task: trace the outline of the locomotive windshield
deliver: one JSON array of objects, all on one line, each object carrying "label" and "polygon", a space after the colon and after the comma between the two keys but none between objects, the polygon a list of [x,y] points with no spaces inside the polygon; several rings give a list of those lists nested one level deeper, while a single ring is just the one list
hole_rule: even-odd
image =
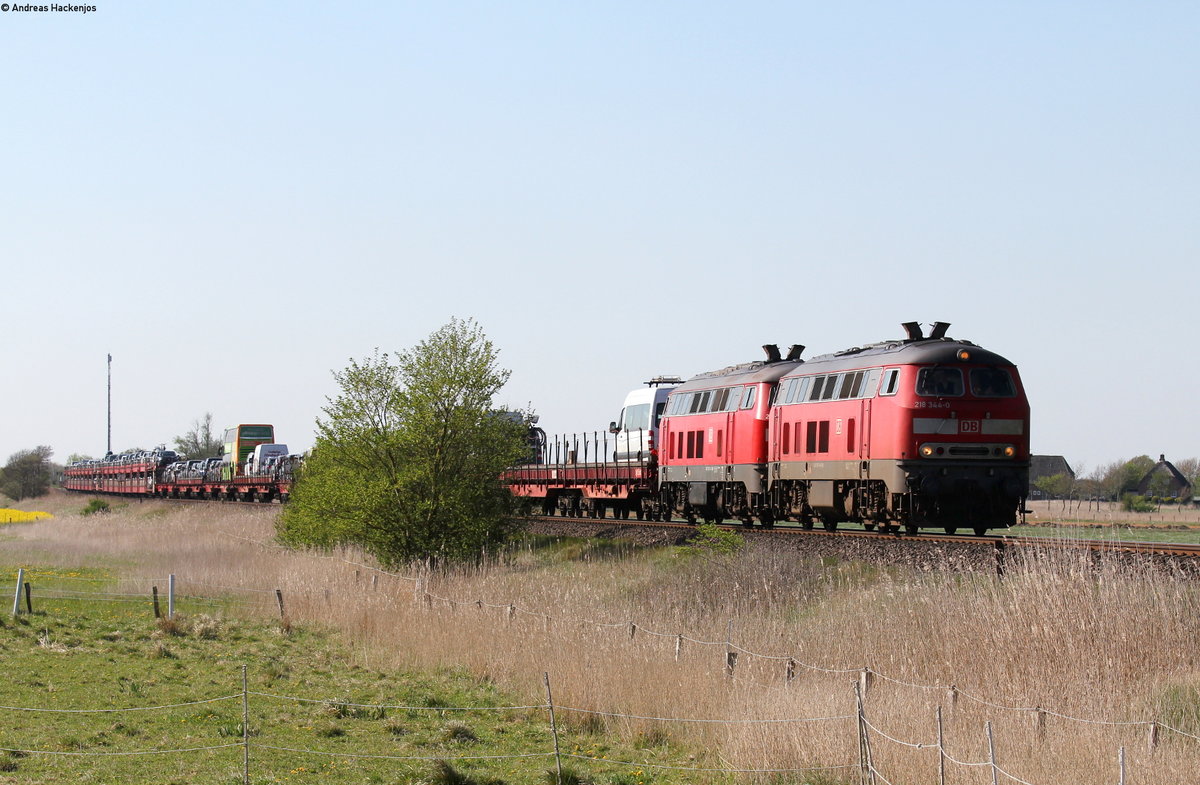
[{"label": "locomotive windshield", "polygon": [[918,374],[916,392],[918,396],[939,397],[955,397],[962,396],[964,391],[964,384],[961,370],[957,368],[931,367],[921,368]]},{"label": "locomotive windshield", "polygon": [[986,368],[975,368],[970,370],[969,375],[972,394],[978,397],[1014,397],[1016,393],[1014,384],[1010,373],[1006,369]]}]

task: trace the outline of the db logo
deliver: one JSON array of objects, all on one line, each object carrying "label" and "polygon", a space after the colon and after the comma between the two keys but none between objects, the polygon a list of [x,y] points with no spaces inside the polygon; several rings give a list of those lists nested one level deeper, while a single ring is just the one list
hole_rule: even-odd
[{"label": "db logo", "polygon": [[960,433],[981,433],[981,422],[978,420],[960,420]]}]

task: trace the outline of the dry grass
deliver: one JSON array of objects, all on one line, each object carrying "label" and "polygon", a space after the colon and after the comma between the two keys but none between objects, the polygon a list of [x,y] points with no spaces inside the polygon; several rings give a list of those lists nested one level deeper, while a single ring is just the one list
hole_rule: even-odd
[{"label": "dry grass", "polygon": [[[1049,556],[1011,567],[1005,576],[883,570],[849,563],[827,566],[759,548],[733,561],[680,560],[661,553],[638,558],[544,563],[532,552],[505,566],[429,577],[422,584],[370,570],[360,554],[304,555],[270,546],[275,510],[134,504],[101,519],[74,517],[64,502],[53,520],[7,527],[6,561],[70,568],[117,563],[139,588],[149,577],[177,573],[181,593],[213,595],[242,586],[258,613],[278,614],[273,595],[260,590],[282,589],[292,621],[334,624],[354,639],[361,664],[369,667],[461,665],[484,677],[525,690],[531,702],[544,699],[543,672],[550,674],[561,721],[622,731],[652,747],[678,738],[711,750],[708,763],[744,768],[789,768],[857,763],[857,743],[853,720],[776,724],[691,724],[595,717],[569,708],[661,717],[752,719],[844,716],[854,713],[853,670],[864,666],[911,685],[956,685],[963,692],[954,702],[945,689],[925,689],[876,678],[867,697],[866,714],[874,726],[903,741],[927,744],[935,742],[935,712],[942,705],[948,750],[961,761],[986,761],[985,721],[994,723],[998,760],[1009,773],[1035,784],[1116,782],[1118,748],[1125,747],[1130,782],[1191,782],[1200,766],[1200,742],[1163,731],[1156,752],[1146,750],[1146,727],[1083,723],[1047,716],[1040,734],[1032,712],[992,707],[965,696],[1004,706],[1035,707],[1099,721],[1160,720],[1200,734],[1199,588],[1183,577],[1106,563],[1096,568],[1073,556]],[[937,751],[902,747],[875,736],[872,749],[880,771],[893,783],[936,782]],[[784,662],[741,654],[732,680],[724,674],[726,635],[750,652],[794,657],[838,672],[798,669],[794,682],[784,685]],[[951,783],[990,783],[988,769],[951,768]],[[675,659],[676,633],[722,645],[683,644],[680,660]],[[513,616],[502,606],[512,602],[521,609]]]},{"label": "dry grass", "polygon": [[1028,517],[1029,523],[1062,522],[1076,522],[1110,524],[1149,525],[1160,526],[1166,524],[1185,526],[1200,526],[1200,507],[1189,505],[1161,505],[1155,512],[1141,513],[1124,510],[1120,502],[1068,500],[1030,501],[1027,506],[1032,512]]}]

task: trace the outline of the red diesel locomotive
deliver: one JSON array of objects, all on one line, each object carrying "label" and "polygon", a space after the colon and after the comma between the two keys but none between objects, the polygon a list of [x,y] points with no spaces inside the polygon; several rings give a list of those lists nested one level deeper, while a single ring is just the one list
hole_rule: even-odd
[{"label": "red diesel locomotive", "polygon": [[[664,415],[646,440],[657,448],[625,461],[593,447],[592,456],[605,455],[605,461],[577,463],[574,450],[506,477],[514,494],[538,500],[545,511],[599,517],[610,507],[618,517],[734,520],[771,526],[784,519],[831,530],[849,520],[880,531],[971,528],[976,534],[1011,525],[1021,513],[1028,490],[1029,406],[1016,367],[1009,361],[970,342],[945,337],[949,324],[938,322],[927,337],[916,323],[905,323],[906,338],[801,360],[802,346],[793,346],[784,357],[775,346],[766,346],[767,359],[702,374],[669,391]],[[626,474],[640,478],[636,494],[621,486]]]}]

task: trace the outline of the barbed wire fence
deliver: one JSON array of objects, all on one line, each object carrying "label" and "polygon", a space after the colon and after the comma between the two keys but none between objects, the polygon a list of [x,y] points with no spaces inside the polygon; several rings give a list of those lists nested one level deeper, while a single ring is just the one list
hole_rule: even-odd
[{"label": "barbed wire fence", "polygon": [[[666,717],[603,711],[555,705],[550,694],[549,674],[545,674],[547,702],[508,709],[546,709],[556,748],[545,753],[509,756],[414,757],[336,752],[255,744],[250,741],[247,721],[242,726],[245,736],[241,743],[118,752],[51,752],[0,746],[0,751],[21,754],[122,756],[176,754],[241,747],[248,767],[250,750],[256,748],[304,754],[415,761],[553,757],[560,772],[563,758],[668,770],[741,774],[774,774],[857,769],[861,783],[893,785],[875,762],[871,744],[886,743],[902,749],[937,752],[936,765],[939,785],[946,783],[946,765],[988,770],[996,784],[1002,779],[1024,785],[1036,785],[1005,769],[996,758],[992,721],[986,722],[984,730],[990,755],[983,761],[964,761],[947,750],[942,731],[942,704],[937,704],[937,734],[932,741],[906,741],[886,731],[866,714],[866,698],[877,679],[911,690],[942,691],[952,709],[962,699],[992,710],[1029,714],[1039,737],[1044,735],[1046,717],[1085,725],[1145,729],[1147,751],[1154,753],[1164,732],[1192,741],[1200,741],[1200,737],[1159,720],[1116,720],[1081,717],[1038,706],[1008,705],[987,700],[951,684],[926,684],[899,679],[866,666],[829,666],[806,662],[793,655],[756,652],[732,642],[732,625],[724,640],[707,640],[686,634],[656,631],[634,621],[611,622],[576,618],[575,622],[614,632],[629,642],[640,636],[674,640],[674,660],[680,660],[685,645],[723,648],[725,677],[769,689],[788,688],[802,669],[832,675],[854,675],[855,713],[845,715],[758,719]],[[558,750],[554,711],[605,718],[676,724],[781,725],[854,720],[859,761],[855,763],[791,768],[683,767],[596,758]],[[192,582],[196,586],[260,595],[257,600],[175,593],[178,578],[172,573],[164,578],[138,578],[153,585],[151,595],[135,592],[110,592],[55,588],[38,591],[38,598],[72,601],[133,603],[153,607],[156,618],[161,616],[157,584],[168,586],[168,619],[175,614],[178,599],[193,604],[258,606],[275,601],[281,619],[287,618],[282,590]],[[551,622],[565,620],[545,612],[525,608],[513,602],[489,602],[482,599],[464,600],[436,595],[426,589],[426,579],[393,573],[341,558],[346,564],[411,583],[414,601],[433,613],[439,604],[454,609],[474,607],[478,611],[500,610],[509,625],[519,616],[541,619],[547,634]],[[53,713],[84,713],[152,711],[241,698],[248,713],[250,698],[330,703],[329,699],[314,699],[249,691],[243,683],[243,692],[167,706],[77,710],[0,706],[0,710]],[[773,683],[748,681],[739,675],[738,661],[752,659],[782,664],[779,680]],[[23,568],[18,570],[12,613],[19,615],[23,598],[26,612],[32,612],[32,587]],[[477,710],[481,707],[434,707],[346,704],[355,708],[452,711]],[[1126,746],[1120,746],[1116,755],[1119,785],[1127,783]],[[110,582],[112,578],[71,578],[54,575],[54,580]],[[296,593],[330,600],[330,589]]]},{"label": "barbed wire fence", "polygon": [[[511,706],[426,706],[390,703],[358,703],[335,699],[298,696],[249,689],[248,666],[241,666],[241,691],[165,705],[70,709],[29,706],[0,706],[0,710],[36,714],[102,715],[109,716],[145,712],[156,712],[223,703],[241,704],[240,740],[220,744],[165,747],[128,750],[45,750],[7,740],[0,742],[0,752],[25,756],[87,758],[182,755],[223,750],[240,755],[241,780],[248,785],[255,770],[256,752],[269,751],[299,756],[412,763],[422,762],[527,761],[553,762],[557,782],[563,783],[563,759],[599,765],[695,774],[710,773],[764,776],[786,774],[842,773],[868,785],[898,785],[876,762],[876,746],[885,743],[904,748],[935,753],[928,766],[940,785],[947,783],[947,766],[989,771],[993,784],[1003,780],[1021,785],[1038,785],[1006,769],[998,759],[992,722],[985,723],[988,758],[981,761],[961,760],[946,745],[942,728],[942,707],[938,706],[936,732],[933,740],[916,742],[903,739],[882,729],[868,715],[860,681],[851,684],[855,704],[853,713],[825,716],[768,718],[713,718],[653,716],[591,710],[554,703],[549,674],[542,673],[546,687],[546,702]],[[335,750],[256,742],[257,724],[269,725],[272,713],[262,708],[268,703],[314,704],[349,711],[381,713],[388,711],[429,712],[545,711],[547,736],[545,751],[509,754],[399,755],[341,749]],[[671,724],[699,723],[724,725],[785,727],[821,723],[842,724],[849,757],[858,759],[832,765],[802,764],[786,767],[753,767],[697,765],[688,766],[619,759],[561,750],[558,713]],[[1126,784],[1125,747],[1118,749],[1118,785]]]}]

